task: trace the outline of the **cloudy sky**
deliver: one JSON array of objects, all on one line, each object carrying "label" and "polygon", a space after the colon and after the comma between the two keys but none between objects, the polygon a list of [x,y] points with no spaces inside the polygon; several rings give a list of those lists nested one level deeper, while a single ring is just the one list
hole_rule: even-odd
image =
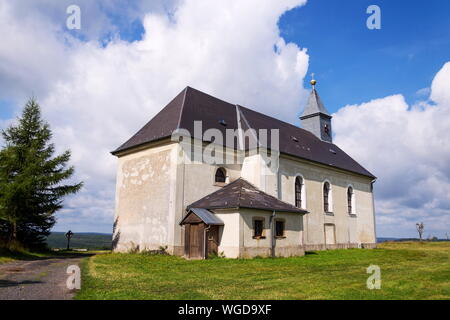
[{"label": "cloudy sky", "polygon": [[[59,150],[71,148],[78,179],[86,182],[83,191],[67,200],[65,209],[58,213],[55,230],[110,232],[113,218],[116,159],[109,153],[133,134],[187,85],[296,124],[309,90],[309,73],[314,72],[319,83],[318,89],[327,107],[334,115],[335,142],[377,176],[376,201],[378,236],[415,237],[415,222],[424,221],[427,235],[445,236],[450,230],[450,145],[448,135],[450,128],[450,21],[447,14],[450,4],[440,0],[423,2],[377,0],[382,12],[382,30],[370,30],[366,28],[367,7],[375,1],[355,0],[262,0],[233,0],[221,1],[199,0],[148,1],[84,0],[0,0],[0,129],[12,124],[29,96],[36,96],[54,132],[54,139]],[[68,30],[66,24],[68,6],[73,4],[81,7],[81,30]]]}]

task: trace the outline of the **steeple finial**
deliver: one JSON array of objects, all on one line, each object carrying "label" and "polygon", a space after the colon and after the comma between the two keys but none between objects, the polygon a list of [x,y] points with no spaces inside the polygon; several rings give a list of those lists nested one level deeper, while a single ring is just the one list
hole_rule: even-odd
[{"label": "steeple finial", "polygon": [[315,86],[317,82],[314,78],[315,74],[313,72],[311,75],[312,80],[310,82],[313,88],[314,90],[315,88]]}]

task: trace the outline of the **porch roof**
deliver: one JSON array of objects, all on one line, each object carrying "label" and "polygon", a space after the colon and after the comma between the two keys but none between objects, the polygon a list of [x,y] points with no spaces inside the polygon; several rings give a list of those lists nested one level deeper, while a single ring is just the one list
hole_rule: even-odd
[{"label": "porch roof", "polygon": [[209,225],[224,225],[223,221],[218,217],[208,210],[201,208],[191,208],[186,216],[181,220],[180,225],[186,224],[187,223],[186,219],[193,213],[194,214],[206,224]]},{"label": "porch roof", "polygon": [[309,213],[306,210],[298,208],[286,202],[280,200],[260,190],[244,179],[241,178],[225,186],[221,189],[199,200],[188,206],[188,211],[192,208],[200,208],[212,210],[214,209],[241,208],[246,208],[282,212],[289,212],[303,214]]}]

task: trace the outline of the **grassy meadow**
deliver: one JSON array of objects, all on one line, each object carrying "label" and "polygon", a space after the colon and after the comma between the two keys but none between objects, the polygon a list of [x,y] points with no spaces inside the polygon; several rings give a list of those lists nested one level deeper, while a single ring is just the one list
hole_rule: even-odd
[{"label": "grassy meadow", "polygon": [[[219,259],[189,261],[174,256],[139,254],[101,254],[84,260],[82,267],[82,289],[75,298],[80,299],[225,299],[402,299],[450,299],[450,242],[388,242],[379,245],[377,250],[363,250],[359,249],[312,252],[303,257],[283,258],[237,259]],[[380,265],[382,285],[380,290],[367,290],[366,282],[369,275],[365,272],[369,265]]]}]

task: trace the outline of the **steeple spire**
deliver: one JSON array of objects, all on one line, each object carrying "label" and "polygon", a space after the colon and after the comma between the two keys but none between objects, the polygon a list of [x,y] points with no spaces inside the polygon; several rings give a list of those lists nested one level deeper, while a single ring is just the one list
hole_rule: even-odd
[{"label": "steeple spire", "polygon": [[331,119],[332,118],[325,107],[320,98],[315,87],[316,87],[317,82],[314,78],[314,74],[313,72],[311,81],[312,89],[309,97],[308,102],[303,113],[301,117],[300,117],[303,128],[311,132],[323,141],[332,142]]}]

